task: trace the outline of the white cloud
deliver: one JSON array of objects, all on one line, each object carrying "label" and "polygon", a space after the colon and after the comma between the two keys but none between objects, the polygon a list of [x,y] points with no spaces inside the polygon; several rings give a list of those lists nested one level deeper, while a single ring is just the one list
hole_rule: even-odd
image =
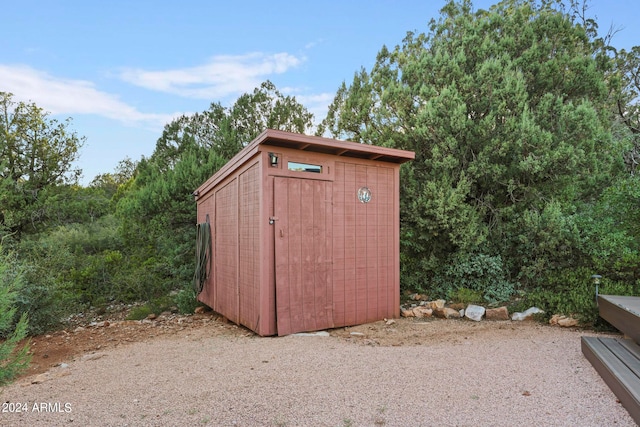
[{"label": "white cloud", "polygon": [[229,55],[214,56],[207,64],[189,68],[159,71],[151,71],[140,69],[125,69],[120,76],[126,82],[149,89],[178,95],[183,97],[203,99],[217,99],[251,91],[270,75],[283,73],[300,65],[305,60],[287,53],[280,53],[269,55],[261,53],[249,53],[251,54],[233,56]]},{"label": "white cloud", "polygon": [[319,38],[319,39],[307,43],[304,47],[306,50],[314,48],[317,46],[324,43],[325,40],[323,38]]},{"label": "white cloud", "polygon": [[335,93],[320,93],[322,94],[302,95],[304,94],[295,95],[297,101],[306,107],[310,112],[314,114],[314,121],[318,124],[325,118],[328,111],[328,107],[333,101],[335,97]]},{"label": "white cloud", "polygon": [[178,114],[151,114],[142,112],[120,100],[117,96],[100,91],[90,81],[59,78],[24,65],[0,65],[0,81],[3,85],[0,90],[12,93],[16,101],[33,102],[44,110],[53,114],[69,115],[76,114],[93,114],[105,117],[128,124],[140,123],[156,127],[160,127],[174,118]]}]

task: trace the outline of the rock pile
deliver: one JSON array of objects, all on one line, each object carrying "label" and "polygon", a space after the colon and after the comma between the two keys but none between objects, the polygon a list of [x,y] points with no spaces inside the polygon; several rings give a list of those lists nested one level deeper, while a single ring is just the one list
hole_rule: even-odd
[{"label": "rock pile", "polygon": [[[536,307],[532,307],[523,312],[517,312],[510,315],[508,308],[504,306],[496,308],[486,308],[482,306],[471,304],[465,306],[464,304],[447,304],[445,300],[430,300],[425,295],[417,294],[413,294],[409,296],[410,302],[401,306],[401,317],[429,318],[432,317],[446,319],[463,318],[474,321],[488,320],[497,321],[516,321],[533,320],[536,314],[543,314],[544,311]],[[558,325],[564,327],[574,327],[580,325],[577,320],[571,317],[559,315],[554,315],[549,322],[552,325]]]}]

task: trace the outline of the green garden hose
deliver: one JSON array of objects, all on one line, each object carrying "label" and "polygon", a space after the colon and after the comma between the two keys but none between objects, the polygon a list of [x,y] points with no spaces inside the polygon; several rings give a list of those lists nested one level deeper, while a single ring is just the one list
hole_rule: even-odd
[{"label": "green garden hose", "polygon": [[211,243],[211,230],[209,222],[209,217],[207,214],[206,218],[206,222],[196,224],[196,267],[194,275],[194,284],[197,294],[201,293],[205,283],[209,276],[210,269]]}]

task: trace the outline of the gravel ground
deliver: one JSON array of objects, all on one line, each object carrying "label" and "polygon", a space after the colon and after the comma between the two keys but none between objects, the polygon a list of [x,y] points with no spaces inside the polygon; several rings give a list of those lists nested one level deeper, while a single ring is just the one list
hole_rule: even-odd
[{"label": "gravel ground", "polygon": [[[79,356],[49,371],[44,381],[35,384],[33,375],[0,390],[1,426],[434,426],[632,426],[636,425],[580,351],[580,336],[596,334],[530,323],[453,321],[413,322],[401,318],[390,328],[384,322],[331,331],[331,336],[290,336],[278,338],[259,338],[240,328],[232,335],[216,335],[210,327],[168,337],[161,337]],[[399,334],[403,339],[388,339]]]}]

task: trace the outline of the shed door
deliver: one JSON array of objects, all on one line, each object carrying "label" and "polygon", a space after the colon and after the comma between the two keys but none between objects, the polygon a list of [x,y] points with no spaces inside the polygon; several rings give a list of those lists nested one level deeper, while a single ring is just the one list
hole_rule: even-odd
[{"label": "shed door", "polygon": [[308,179],[274,177],[275,250],[276,310],[278,335],[285,335],[297,332],[319,330],[333,327],[332,274],[332,182]]}]

